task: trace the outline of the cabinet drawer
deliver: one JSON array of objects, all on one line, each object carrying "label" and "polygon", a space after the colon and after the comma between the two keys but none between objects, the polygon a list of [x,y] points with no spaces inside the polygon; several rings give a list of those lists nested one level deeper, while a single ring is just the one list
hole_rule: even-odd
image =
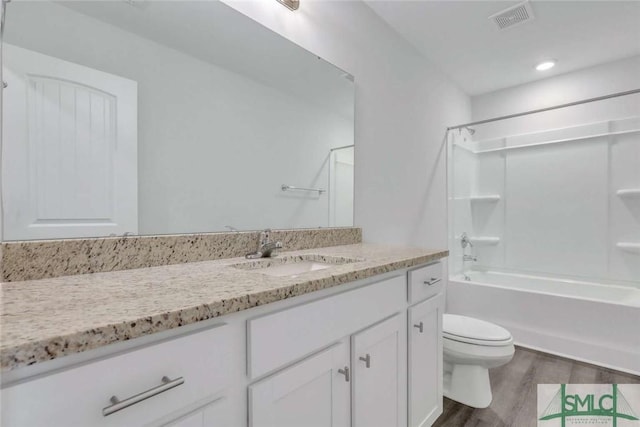
[{"label": "cabinet drawer", "polygon": [[[18,426],[106,426],[141,425],[182,408],[221,390],[228,384],[231,358],[229,329],[224,325],[195,333],[94,362],[10,387],[2,390],[2,425],[7,427]],[[105,417],[103,410],[111,405],[110,397],[115,396],[121,401],[148,391],[150,396],[144,400],[134,399],[127,402],[140,401]],[[163,377],[173,380],[182,378],[184,383],[163,391]],[[32,402],[40,402],[35,408]]]},{"label": "cabinet drawer", "polygon": [[251,378],[256,378],[309,354],[323,347],[396,312],[405,304],[406,277],[403,275],[369,285],[278,312],[253,319],[248,321],[248,373]]},{"label": "cabinet drawer", "polygon": [[444,281],[442,267],[442,262],[437,262],[420,268],[412,270],[408,272],[408,286],[409,302],[412,304],[426,299],[442,291]]}]

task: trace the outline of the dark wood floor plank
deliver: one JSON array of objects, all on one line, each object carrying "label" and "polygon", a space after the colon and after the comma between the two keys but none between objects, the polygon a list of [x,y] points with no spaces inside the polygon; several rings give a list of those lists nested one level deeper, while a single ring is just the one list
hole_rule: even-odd
[{"label": "dark wood floor plank", "polygon": [[[510,426],[515,425],[515,420],[519,412],[514,412],[512,408],[523,408],[530,404],[528,397],[528,393],[523,393],[523,390],[529,390],[538,370],[538,356],[533,353],[523,352],[518,352],[517,357],[514,355],[515,364],[510,363],[504,366],[506,368],[510,366],[510,369],[506,369],[506,374],[503,381],[510,387],[501,389],[491,388],[494,394],[494,401],[498,402],[495,396],[500,396],[500,403],[491,406],[488,409],[494,408],[502,414],[505,426]],[[496,372],[502,371],[499,367],[490,372],[490,376],[496,376]],[[523,423],[522,427],[526,427]],[[517,375],[512,374],[517,373]]]},{"label": "dark wood floor plank", "polygon": [[493,401],[489,408],[477,410],[445,398],[443,412],[434,425],[436,427],[535,427],[537,414],[537,384],[582,383],[608,384],[613,383],[640,383],[640,377],[528,349],[518,347],[511,363],[490,371],[493,395]]},{"label": "dark wood floor plank", "polygon": [[570,377],[568,382],[574,384],[593,384],[597,383],[598,375],[598,371],[592,367],[588,365],[579,363],[574,363],[571,367],[571,372]]}]

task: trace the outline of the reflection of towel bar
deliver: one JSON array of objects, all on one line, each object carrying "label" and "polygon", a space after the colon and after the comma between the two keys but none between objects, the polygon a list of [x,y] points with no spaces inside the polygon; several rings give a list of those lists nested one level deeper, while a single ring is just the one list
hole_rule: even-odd
[{"label": "reflection of towel bar", "polygon": [[319,195],[325,192],[326,191],[325,189],[317,188],[308,188],[296,187],[284,184],[281,187],[282,191],[303,191],[318,192]]}]

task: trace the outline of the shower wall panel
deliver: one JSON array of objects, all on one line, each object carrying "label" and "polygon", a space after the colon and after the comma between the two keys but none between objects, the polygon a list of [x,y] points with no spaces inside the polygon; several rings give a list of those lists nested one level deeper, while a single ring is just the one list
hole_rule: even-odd
[{"label": "shower wall panel", "polygon": [[608,182],[607,175],[607,142],[595,140],[587,142],[517,150],[508,153],[506,157],[506,198],[507,205],[505,222],[506,268],[552,274],[590,277],[604,277],[606,272],[608,220],[607,215]]}]

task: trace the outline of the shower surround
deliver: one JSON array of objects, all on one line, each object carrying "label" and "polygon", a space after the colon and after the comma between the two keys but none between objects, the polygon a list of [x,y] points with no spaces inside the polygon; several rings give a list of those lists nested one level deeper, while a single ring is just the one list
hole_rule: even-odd
[{"label": "shower surround", "polygon": [[[579,118],[586,106],[550,112],[474,127],[449,132],[449,196],[451,261],[447,308],[449,312],[474,316],[501,324],[511,330],[518,344],[635,373],[640,373],[640,339],[636,330],[640,315],[640,118],[636,103],[629,116],[596,122],[572,122],[568,117]],[[471,244],[463,248],[461,238],[464,232]],[[623,102],[609,99],[596,104]]]}]

